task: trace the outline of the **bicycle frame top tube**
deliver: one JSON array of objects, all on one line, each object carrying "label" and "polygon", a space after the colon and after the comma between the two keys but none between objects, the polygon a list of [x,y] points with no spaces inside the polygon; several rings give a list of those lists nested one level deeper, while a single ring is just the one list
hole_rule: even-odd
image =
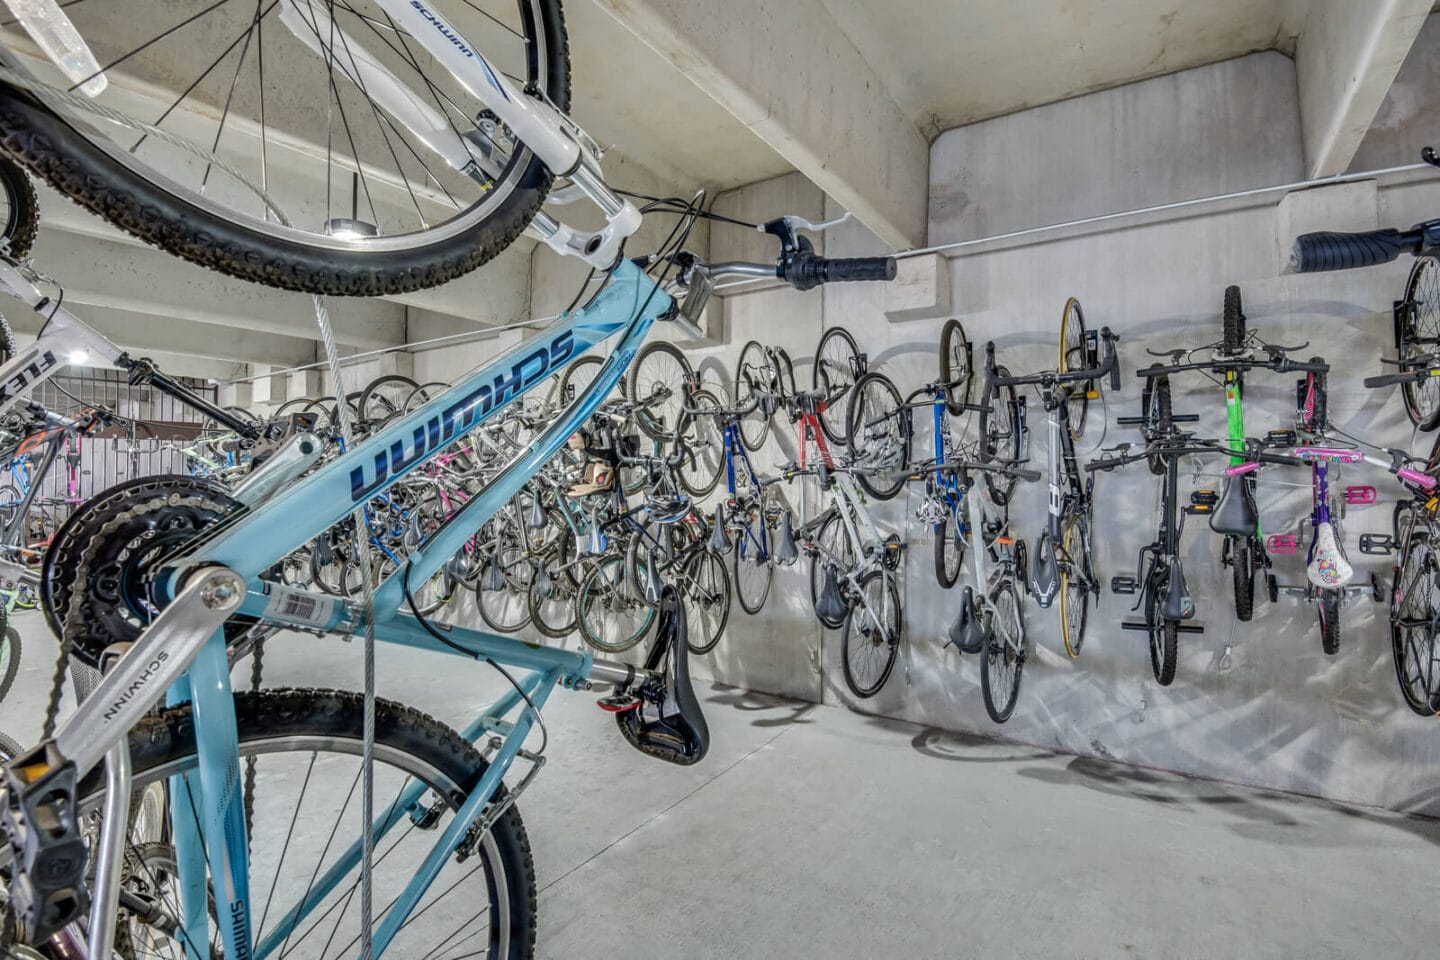
[{"label": "bicycle frame top tube", "polygon": [[670,310],[674,302],[638,267],[625,260],[590,305],[461,378],[455,386],[361,442],[336,459],[187,550],[184,563],[219,563],[235,571],[250,583],[300,545],[322,534],[372,497],[382,493],[434,454],[446,448],[587,349],[623,331],[622,340],[595,378],[531,447],[451,516],[422,548],[411,555],[414,583],[423,583],[556,452],[598,407],[630,361],[654,319]]}]

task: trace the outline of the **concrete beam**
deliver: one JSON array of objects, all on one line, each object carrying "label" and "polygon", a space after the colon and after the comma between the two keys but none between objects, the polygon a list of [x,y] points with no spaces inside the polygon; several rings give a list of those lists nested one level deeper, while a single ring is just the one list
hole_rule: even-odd
[{"label": "concrete beam", "polygon": [[[242,328],[232,328],[110,307],[85,304],[71,297],[67,290],[66,304],[80,319],[125,349],[137,355],[157,355],[184,356],[230,362],[262,363],[281,367],[314,362],[316,346],[313,341]],[[44,322],[39,314],[23,309],[6,309],[5,315],[17,333],[35,335]]]},{"label": "concrete beam", "polygon": [[[96,237],[42,230],[33,255],[39,268],[63,284],[67,302],[109,307],[141,314],[151,314],[296,338],[318,338],[313,302],[308,296],[275,290],[228,278],[178,261],[164,253],[149,248],[118,244]],[[367,349],[397,345],[404,342],[404,306],[359,298],[330,298],[330,315],[338,343]]]},{"label": "concrete beam", "polygon": [[1318,0],[1309,6],[1297,43],[1295,56],[1306,166],[1310,178],[1345,173],[1432,7],[1432,0]]},{"label": "concrete beam", "polygon": [[820,0],[794,0],[780,5],[764,0],[733,0],[725,5],[684,0],[597,0],[598,4],[679,70],[894,248],[920,247],[925,243],[929,152],[926,140],[890,96],[880,75],[869,65]]}]

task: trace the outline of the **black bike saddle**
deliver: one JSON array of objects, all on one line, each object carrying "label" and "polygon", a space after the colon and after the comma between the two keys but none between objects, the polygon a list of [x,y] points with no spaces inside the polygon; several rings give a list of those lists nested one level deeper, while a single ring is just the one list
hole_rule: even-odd
[{"label": "black bike saddle", "polygon": [[627,741],[643,753],[679,765],[689,765],[699,762],[708,751],[709,733],[702,709],[693,689],[688,671],[686,621],[679,594],[672,585],[666,584],[661,593],[659,608],[660,621],[656,639],[648,653],[644,665],[645,669],[661,674],[659,679],[627,692],[639,696],[640,704],[615,713],[616,722]]},{"label": "black bike saddle", "polygon": [[1258,511],[1248,484],[1242,476],[1226,478],[1221,498],[1210,518],[1210,526],[1214,532],[1226,535],[1246,536],[1255,534],[1258,526]]}]

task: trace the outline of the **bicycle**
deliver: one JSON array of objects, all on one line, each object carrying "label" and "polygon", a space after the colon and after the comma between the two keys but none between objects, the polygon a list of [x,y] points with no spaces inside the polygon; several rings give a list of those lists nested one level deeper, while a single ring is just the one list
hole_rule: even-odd
[{"label": "bicycle", "polygon": [[[1419,430],[1430,431],[1440,424],[1440,382],[1426,372],[1440,363],[1440,260],[1440,219],[1419,222],[1406,231],[1391,228],[1353,233],[1317,232],[1297,236],[1292,245],[1289,267],[1296,273],[1317,272],[1357,268],[1390,262],[1407,253],[1415,257],[1401,298],[1393,303],[1392,328],[1397,358],[1381,362],[1398,366],[1400,372],[1392,382],[1401,383],[1406,413]],[[1440,154],[1428,146],[1421,150],[1421,161],[1440,168]]]},{"label": "bicycle", "polygon": [[1017,702],[1024,666],[1029,654],[1024,621],[1024,607],[1021,592],[1028,579],[1027,558],[1023,541],[1010,535],[1008,501],[996,503],[993,497],[981,497],[975,489],[971,474],[1003,474],[1012,483],[1020,478],[1033,483],[1041,478],[1038,472],[1011,465],[958,459],[926,470],[954,470],[968,510],[970,531],[982,540],[969,552],[975,583],[963,589],[957,617],[948,629],[943,647],[954,645],[961,654],[981,654],[981,690],[987,712],[993,722],[1002,724],[1010,720]]},{"label": "bicycle", "polygon": [[[92,955],[107,955],[113,939],[131,790],[168,777],[175,887],[183,894],[172,939],[209,945],[209,901],[213,896],[221,951],[227,957],[266,955],[356,890],[350,879],[366,858],[363,837],[347,844],[313,885],[279,888],[300,901],[268,918],[249,870],[261,862],[272,819],[246,821],[251,802],[241,770],[261,749],[278,775],[258,784],[304,783],[305,760],[286,766],[286,756],[365,754],[362,697],[323,691],[270,691],[232,695],[229,654],[281,627],[353,635],[371,630],[379,641],[493,663],[515,686],[459,734],[398,703],[377,705],[374,742],[381,788],[395,791],[368,833],[379,844],[434,837],[433,847],[413,861],[386,855],[395,893],[370,928],[347,926],[345,937],[373,938],[373,952],[413,955],[426,925],[407,923],[468,877],[491,955],[529,955],[534,935],[533,871],[515,800],[533,780],[545,753],[523,748],[552,690],[610,682],[616,690],[605,702],[627,742],[648,754],[679,764],[698,763],[708,750],[708,729],[688,677],[686,618],[674,587],[661,589],[657,637],[639,667],[457,626],[433,625],[417,611],[410,584],[429,582],[597,410],[658,319],[692,327],[711,284],[728,273],[693,261],[671,282],[668,251],[652,261],[662,279],[649,277],[642,263],[619,259],[590,303],[468,374],[447,391],[381,426],[337,458],[297,473],[278,453],[254,469],[247,484],[287,481],[264,498],[247,500],[210,482],[190,477],[155,477],[121,483],[78,508],[57,535],[43,571],[46,615],[70,654],[92,667],[110,659],[115,643],[131,644],[75,715],[7,769],[12,903],[27,941],[42,943],[86,914],[84,841],[68,811],[102,808],[96,842],[100,866],[88,913]],[[312,541],[398,483],[585,350],[614,336],[619,339],[587,388],[556,414],[527,450],[501,468],[373,590],[370,618],[356,601],[299,590],[265,578],[300,544]],[[794,242],[768,268],[776,278],[807,288],[830,279],[891,279],[894,260],[826,261]],[[120,599],[94,588],[101,566],[138,587]],[[532,766],[508,791],[501,781],[520,758]],[[146,717],[153,694],[169,689],[167,709]],[[125,548],[142,533],[151,539],[143,555]],[[44,817],[62,828],[38,834],[32,827]],[[104,762],[103,782],[85,777]]]},{"label": "bicycle", "polygon": [[[1056,370],[1021,376],[1001,376],[996,371],[993,342],[986,346],[986,375],[993,388],[1038,386],[1047,419],[1049,470],[1047,527],[1036,542],[1029,591],[1042,608],[1048,609],[1058,596],[1061,631],[1066,651],[1073,660],[1081,654],[1091,597],[1098,599],[1100,587],[1094,571],[1092,551],[1093,476],[1085,481],[1073,445],[1083,430],[1083,419],[1094,381],[1108,377],[1112,391],[1120,388],[1120,374],[1114,336],[1107,326],[1101,329],[1097,338],[1086,336],[1078,302],[1071,298],[1066,305],[1061,324],[1061,360]],[[1072,408],[1079,405],[1081,422],[1072,421]],[[1104,342],[1104,357],[1100,357],[1099,342]]]},{"label": "bicycle", "polygon": [[[1326,372],[1326,364],[1292,360],[1287,354],[1307,348],[1308,343],[1290,347],[1264,342],[1254,330],[1247,330],[1240,289],[1233,285],[1225,289],[1223,312],[1223,340],[1194,349],[1182,348],[1166,351],[1147,350],[1153,356],[1169,358],[1169,364],[1154,364],[1139,373],[1148,380],[1165,376],[1164,393],[1168,404],[1168,376],[1181,372],[1200,371],[1218,376],[1225,393],[1228,430],[1227,443],[1232,452],[1230,467],[1244,463],[1248,443],[1243,420],[1244,371],[1258,369],[1280,372]],[[1276,586],[1273,575],[1268,572],[1272,567],[1255,500],[1255,479],[1252,474],[1226,475],[1219,500],[1209,517],[1210,528],[1223,537],[1222,563],[1231,569],[1236,614],[1239,621],[1250,621],[1254,614],[1256,572],[1265,570],[1269,595],[1274,595]],[[1209,354],[1204,360],[1189,361],[1195,354]]]}]

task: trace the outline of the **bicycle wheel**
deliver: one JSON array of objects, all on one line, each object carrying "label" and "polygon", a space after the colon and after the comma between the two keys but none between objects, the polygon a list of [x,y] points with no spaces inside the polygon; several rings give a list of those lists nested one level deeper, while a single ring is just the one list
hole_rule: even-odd
[{"label": "bicycle wheel", "polygon": [[1079,657],[1083,645],[1088,616],[1090,585],[1087,566],[1088,558],[1087,530],[1078,516],[1071,513],[1064,520],[1061,537],[1063,563],[1060,570],[1059,617],[1066,651],[1072,659]]},{"label": "bicycle wheel", "polygon": [[[1172,413],[1170,383],[1167,374],[1155,377],[1146,378],[1146,384],[1142,391],[1142,415],[1144,419],[1144,428],[1147,439],[1171,433]],[[1152,474],[1159,476],[1165,474],[1166,462],[1164,456],[1147,456],[1147,465]],[[1162,366],[1153,363],[1152,367]]]},{"label": "bicycle wheel", "polygon": [[8,695],[15,681],[21,660],[22,646],[21,637],[17,629],[11,624],[9,613],[0,602],[0,702]]},{"label": "bicycle wheel", "polygon": [[950,414],[957,416],[965,412],[965,406],[969,401],[973,379],[972,346],[960,322],[950,318],[943,326],[940,341],[939,368],[940,380],[946,391],[947,408]]},{"label": "bicycle wheel", "polygon": [[[352,842],[358,846],[359,786],[363,738],[363,703],[359,693],[318,690],[277,690],[235,694],[235,708],[242,767],[255,771],[248,787],[251,914],[256,946],[276,955],[355,956],[360,933],[358,864],[339,859]],[[381,835],[374,861],[375,929],[381,925],[394,900],[488,767],[478,751],[449,728],[410,707],[382,700],[376,709],[374,785]],[[528,838],[517,809],[512,806],[480,837],[469,858],[450,857],[389,948],[397,956],[439,956],[458,949],[474,956],[518,960],[532,956],[536,929],[535,879]],[[132,821],[121,878],[122,888],[158,902],[162,916],[180,917],[180,876],[159,866],[175,859],[168,843],[168,806],[176,802],[178,790],[198,799],[198,765],[192,709],[187,703],[145,718],[129,735],[133,766]],[[115,952],[121,956],[176,956],[186,953],[183,928],[147,924],[137,916],[122,913]],[[103,774],[97,769],[77,789],[82,811],[97,811],[104,798]],[[418,830],[401,797],[413,791],[426,827]],[[219,957],[217,941],[191,953]],[[503,785],[492,802],[504,803]]]},{"label": "bicycle wheel", "polygon": [[[1088,369],[1088,351],[1086,329],[1082,310],[1078,299],[1072,297],[1067,300],[1064,308],[1060,327],[1058,373]],[[1079,440],[1084,432],[1090,392],[1094,387],[1094,380],[1067,385],[1067,400],[1071,435],[1073,440]]]},{"label": "bicycle wheel", "polygon": [[[773,395],[779,388],[779,376],[766,354],[763,345],[753,340],[746,343],[742,349],[736,369],[733,393],[737,407],[744,407],[754,398],[756,389]],[[756,408],[740,419],[739,430],[742,442],[747,450],[755,452],[761,448],[770,430],[770,418],[763,408]]]},{"label": "bicycle wheel", "polygon": [[1322,643],[1323,653],[1332,656],[1338,654],[1340,647],[1340,609],[1342,594],[1339,590],[1322,590],[1317,605],[1317,611]]},{"label": "bicycle wheel", "polygon": [[964,557],[965,543],[961,537],[958,522],[955,513],[947,508],[945,518],[941,523],[933,525],[932,534],[934,541],[934,565],[937,581],[943,589],[951,589],[957,582]]},{"label": "bicycle wheel", "polygon": [[[1020,459],[1023,440],[1019,417],[1019,401],[1014,386],[1005,386],[984,400],[979,415],[978,430],[979,438],[978,455],[982,463],[1014,463]],[[992,499],[999,507],[1007,504],[1017,482],[1016,476],[985,471],[985,483]],[[1002,365],[995,370],[1000,377],[1009,377],[1009,370]]]},{"label": "bicycle wheel", "polygon": [[430,382],[417,386],[405,399],[402,409],[402,413],[407,414],[414,412],[427,403],[437,398],[450,388],[451,384],[440,382]]},{"label": "bicycle wheel", "polygon": [[[531,625],[544,636],[554,639],[562,639],[575,631],[577,624],[576,601],[576,590],[568,575],[546,568],[546,578],[536,577],[531,584],[527,598]],[[548,583],[548,589],[542,590],[542,586]]]},{"label": "bicycle wheel", "polygon": [[1162,610],[1163,599],[1168,586],[1168,575],[1152,574],[1151,582],[1146,589],[1145,601],[1146,605],[1145,615],[1149,639],[1149,650],[1153,676],[1160,685],[1167,686],[1173,682],[1178,658],[1178,623],[1165,617]]},{"label": "bicycle wheel", "polygon": [[407,401],[420,387],[412,378],[396,375],[385,375],[372,380],[361,393],[357,404],[361,423],[368,429],[372,430],[404,412]]},{"label": "bicycle wheel", "polygon": [[906,468],[910,461],[910,428],[899,392],[889,378],[877,372],[871,372],[859,379],[851,394],[847,417],[847,442],[856,465],[866,470],[855,475],[858,482],[868,493],[880,500],[889,500],[896,496],[906,483]]},{"label": "bicycle wheel", "polygon": [[[123,63],[126,74],[177,94],[156,125],[222,160],[205,162],[162,137],[117,124],[95,124],[89,114],[52,113],[45,91],[35,95],[8,82],[0,86],[0,136],[8,153],[61,192],[116,226],[172,254],[245,280],[308,293],[362,296],[394,294],[445,283],[497,255],[526,228],[547,193],[553,174],[495,116],[376,3],[359,0],[343,4],[283,4],[277,14],[214,3],[197,12],[188,5],[105,5],[105,10],[70,9],[76,28],[101,64]],[[467,18],[463,51],[482,49],[496,67],[563,111],[570,104],[567,40],[559,0],[521,0],[507,17]],[[283,182],[285,207],[315,211],[302,226],[283,226],[257,193],[228,171],[226,166],[275,191]],[[100,107],[127,108],[125,92],[115,85],[93,98]],[[64,88],[73,84],[47,65],[34,79]],[[241,127],[259,132],[254,138],[233,135]],[[237,50],[235,64],[213,69]]]},{"label": "bicycle wheel", "polygon": [[595,379],[603,363],[599,356],[587,355],[575,360],[568,365],[561,376],[558,387],[559,401],[562,405],[569,403],[582,394]]},{"label": "bicycle wheel", "polygon": [[[1301,392],[1300,429],[1311,434],[1324,435],[1328,430],[1328,375],[1323,372],[1311,372],[1306,375],[1305,385]],[[1311,357],[1309,362],[1319,364],[1326,362],[1320,357]]]},{"label": "bicycle wheel", "polygon": [[981,685],[986,710],[994,723],[1003,724],[1012,716],[1018,697],[1026,654],[1024,643],[1020,597],[1013,581],[1005,578],[990,595],[994,610],[990,623],[991,628],[987,648],[982,656]]},{"label": "bicycle wheel", "polygon": [[643,405],[637,409],[635,419],[641,430],[652,439],[668,441],[673,439],[683,417],[688,386],[694,376],[691,366],[679,349],[669,342],[656,340],[646,344],[631,363],[625,383],[626,398],[634,403]]},{"label": "bicycle wheel", "polygon": [[[850,542],[846,529],[838,514],[833,512],[819,526],[813,542],[813,552],[810,567],[810,589],[813,609],[818,620],[828,629],[838,629],[844,624],[844,618],[827,618],[820,613],[819,601],[824,585],[826,565],[831,567],[838,582],[841,572],[853,569],[858,562],[858,557]],[[846,600],[845,591],[843,583],[840,587],[842,598]]]},{"label": "bicycle wheel", "polygon": [[22,168],[8,157],[0,157],[0,191],[5,203],[5,209],[0,214],[4,224],[0,231],[0,246],[13,260],[23,260],[28,257],[34,242],[38,228],[38,202],[32,183]]},{"label": "bicycle wheel", "polygon": [[[1403,301],[1409,307],[1397,328],[1399,339],[1397,347],[1402,369],[1415,369],[1432,367],[1440,363],[1440,262],[1432,256],[1416,258],[1407,279]],[[1419,429],[1429,431],[1440,425],[1440,378],[1427,377],[1418,382],[1402,383],[1402,392],[1407,414]]]},{"label": "bicycle wheel", "polygon": [[705,498],[715,489],[725,465],[724,430],[716,414],[705,412],[719,409],[722,405],[714,393],[707,388],[701,387],[690,396],[691,413],[685,415],[680,431],[680,436],[686,454],[677,471],[679,481],[684,489],[695,498]]},{"label": "bicycle wheel", "polygon": [[1406,704],[1414,713],[1426,717],[1440,715],[1440,655],[1434,626],[1440,606],[1436,582],[1438,566],[1428,529],[1418,528],[1412,517],[1404,521],[1401,555],[1392,584],[1390,619],[1392,650],[1397,680]]},{"label": "bicycle wheel", "polygon": [[1224,294],[1222,322],[1223,326],[1223,345],[1226,353],[1235,354],[1241,352],[1246,339],[1246,318],[1243,312],[1241,292],[1239,286],[1231,285],[1226,288]]},{"label": "bicycle wheel", "polygon": [[844,401],[860,375],[860,360],[858,348],[853,337],[844,327],[835,326],[824,332],[818,344],[812,374],[812,390],[824,393],[824,408],[817,413],[825,437],[833,444],[846,444],[847,438]]},{"label": "bicycle wheel", "polygon": [[[1233,588],[1237,619],[1243,622],[1249,622],[1254,617],[1254,572],[1257,566],[1256,545],[1253,537],[1230,537]],[[1245,482],[1243,477],[1236,482]]]},{"label": "bicycle wheel", "polygon": [[[592,567],[580,585],[576,600],[577,622],[582,638],[591,646],[606,653],[616,653],[632,648],[646,636],[655,618],[656,609],[646,604],[635,588],[643,588],[643,583],[631,585],[626,577],[624,558],[619,555],[611,555],[602,559]],[[641,566],[639,577],[646,576]]]},{"label": "bicycle wheel", "polygon": [[871,570],[860,578],[857,588],[858,595],[845,620],[842,635],[842,669],[847,686],[856,697],[863,699],[873,697],[882,687],[892,671],[897,656],[901,629],[902,614],[898,587],[894,577],[883,570]]},{"label": "bicycle wheel", "polygon": [[683,566],[677,583],[685,609],[687,625],[687,643],[692,653],[703,655],[714,649],[724,632],[730,611],[731,585],[730,575],[722,559],[702,548],[693,551]]},{"label": "bicycle wheel", "polygon": [[770,534],[763,513],[758,505],[750,504],[736,511],[742,515],[735,521],[742,527],[735,535],[736,544],[733,555],[735,593],[742,609],[750,615],[758,614],[768,597],[774,572],[770,551],[772,544]]}]

